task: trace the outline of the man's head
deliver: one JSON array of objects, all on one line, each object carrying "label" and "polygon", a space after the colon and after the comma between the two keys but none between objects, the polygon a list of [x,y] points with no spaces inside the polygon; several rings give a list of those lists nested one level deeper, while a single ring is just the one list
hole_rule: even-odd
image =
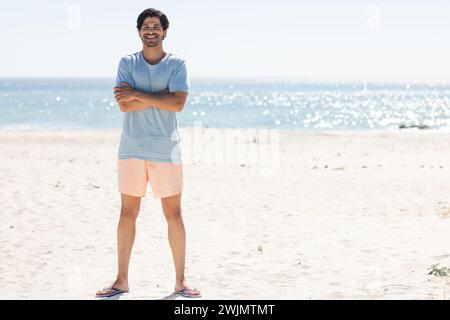
[{"label": "man's head", "polygon": [[155,47],[161,44],[163,40],[166,36],[167,30],[169,27],[169,22],[166,15],[159,10],[152,8],[144,10],[138,17],[137,22],[137,27],[141,40],[145,46],[151,47]]}]

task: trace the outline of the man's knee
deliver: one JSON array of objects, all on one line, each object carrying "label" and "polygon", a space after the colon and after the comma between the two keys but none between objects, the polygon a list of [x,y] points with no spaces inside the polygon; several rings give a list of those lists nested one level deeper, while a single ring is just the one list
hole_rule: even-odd
[{"label": "man's knee", "polygon": [[122,207],[121,210],[120,219],[125,220],[129,220],[133,221],[137,219],[139,212],[139,208],[133,207]]},{"label": "man's knee", "polygon": [[172,208],[165,208],[164,213],[165,216],[168,222],[177,222],[182,220],[182,212],[181,207],[174,207]]}]

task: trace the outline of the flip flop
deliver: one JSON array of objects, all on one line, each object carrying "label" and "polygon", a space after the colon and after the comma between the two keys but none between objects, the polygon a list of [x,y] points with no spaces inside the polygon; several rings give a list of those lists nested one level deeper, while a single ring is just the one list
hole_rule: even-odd
[{"label": "flip flop", "polygon": [[[195,288],[193,289],[187,288],[187,287],[181,290],[173,292],[176,294],[182,295],[183,297],[192,298],[200,298],[201,296],[201,294],[199,290]],[[191,294],[187,293],[187,290],[192,290],[190,291],[198,292],[198,294]]]},{"label": "flip flop", "polygon": [[119,294],[128,293],[128,291],[124,291],[124,290],[113,287],[106,287],[105,289],[104,287],[102,291],[110,290],[112,292],[101,294],[96,294],[96,297],[99,298],[103,298],[112,297]]}]

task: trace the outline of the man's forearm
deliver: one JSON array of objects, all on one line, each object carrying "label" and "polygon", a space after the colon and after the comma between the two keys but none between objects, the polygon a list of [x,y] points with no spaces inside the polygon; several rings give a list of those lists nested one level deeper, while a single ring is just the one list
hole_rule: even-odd
[{"label": "man's forearm", "polygon": [[126,102],[122,102],[118,105],[120,105],[121,111],[126,112],[131,112],[143,110],[149,108],[153,106],[149,105],[146,103],[139,100],[133,100],[131,101]]},{"label": "man's forearm", "polygon": [[142,105],[151,106],[165,110],[176,112],[180,112],[184,106],[185,98],[179,96],[175,93],[166,93],[158,94],[153,93],[139,92],[136,97],[137,99]]}]

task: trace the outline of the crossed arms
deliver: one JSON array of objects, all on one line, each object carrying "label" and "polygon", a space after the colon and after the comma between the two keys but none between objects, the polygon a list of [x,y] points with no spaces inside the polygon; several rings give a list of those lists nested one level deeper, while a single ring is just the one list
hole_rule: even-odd
[{"label": "crossed arms", "polygon": [[122,112],[130,112],[137,111],[152,107],[160,108],[161,109],[176,112],[181,112],[186,101],[188,93],[180,91],[171,93],[166,89],[165,90],[153,93],[148,93],[140,90],[134,89],[131,85],[126,82],[121,82],[119,87],[115,87],[114,90],[115,98]]}]

